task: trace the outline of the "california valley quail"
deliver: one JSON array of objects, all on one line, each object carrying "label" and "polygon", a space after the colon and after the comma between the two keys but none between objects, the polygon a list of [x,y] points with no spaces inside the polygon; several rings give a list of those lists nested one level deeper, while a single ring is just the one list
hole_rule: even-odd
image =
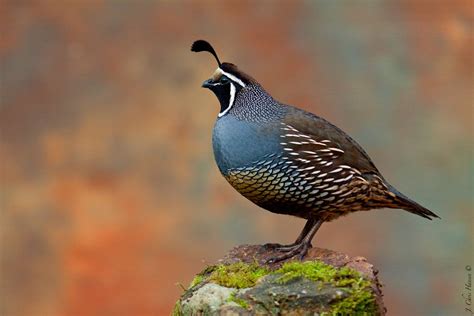
[{"label": "california valley quail", "polygon": [[213,47],[203,39],[193,43],[191,50],[195,52],[206,51],[213,54],[219,66],[212,77],[204,82],[202,86],[214,92],[220,103],[220,110],[214,127],[212,140],[215,159],[220,171],[229,183],[241,194],[259,206],[271,212],[292,215],[308,220],[296,241],[289,245],[274,245],[282,254],[270,261],[281,261],[297,255],[302,258],[311,246],[311,240],[322,223],[353,212],[382,208],[399,208],[429,219],[438,216],[410,199],[398,191],[385,180],[362,147],[343,131],[324,119],[313,114],[275,100],[257,81],[230,63],[221,63]]}]

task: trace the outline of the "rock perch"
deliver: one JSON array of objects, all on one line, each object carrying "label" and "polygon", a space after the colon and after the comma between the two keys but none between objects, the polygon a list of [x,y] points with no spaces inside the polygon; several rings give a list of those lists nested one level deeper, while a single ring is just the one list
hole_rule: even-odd
[{"label": "rock perch", "polygon": [[173,315],[385,315],[386,309],[383,304],[381,285],[377,277],[378,272],[364,257],[353,257],[327,249],[311,248],[303,261],[291,261],[267,264],[267,259],[275,256],[275,252],[269,247],[258,245],[242,245],[234,248],[215,265],[209,266],[196,276],[189,287],[178,300],[173,311]]}]

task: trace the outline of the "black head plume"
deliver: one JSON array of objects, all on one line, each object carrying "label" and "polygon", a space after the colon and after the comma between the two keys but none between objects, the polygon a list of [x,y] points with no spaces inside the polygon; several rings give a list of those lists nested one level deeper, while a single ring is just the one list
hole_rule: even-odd
[{"label": "black head plume", "polygon": [[212,54],[215,58],[216,59],[219,66],[220,68],[221,64],[221,63],[214,49],[207,41],[203,40],[198,40],[194,42],[191,47],[191,51],[195,52],[199,52],[206,51]]}]

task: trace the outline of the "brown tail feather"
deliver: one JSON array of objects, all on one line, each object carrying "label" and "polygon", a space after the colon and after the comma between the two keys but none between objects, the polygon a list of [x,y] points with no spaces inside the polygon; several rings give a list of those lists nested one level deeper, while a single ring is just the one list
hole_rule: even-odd
[{"label": "brown tail feather", "polygon": [[394,199],[397,205],[401,208],[409,212],[423,217],[432,220],[432,218],[441,218],[431,211],[412,200],[401,193],[393,187],[389,185],[388,187],[390,191],[395,195]]}]

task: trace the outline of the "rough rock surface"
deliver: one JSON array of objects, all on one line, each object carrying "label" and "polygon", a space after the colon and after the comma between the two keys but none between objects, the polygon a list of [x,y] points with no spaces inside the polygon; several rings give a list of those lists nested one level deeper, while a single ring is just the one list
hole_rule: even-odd
[{"label": "rough rock surface", "polygon": [[[215,265],[201,272],[177,302],[173,315],[314,315],[323,314],[328,315],[341,314],[338,309],[344,300],[344,313],[351,305],[351,296],[354,292],[349,279],[342,282],[325,282],[298,276],[282,282],[282,278],[287,276],[278,272],[284,263],[266,264],[267,259],[278,254],[274,249],[259,245],[242,245],[234,248]],[[349,268],[358,272],[368,284],[367,288],[373,302],[373,307],[368,314],[385,315],[386,310],[383,304],[381,285],[378,280],[377,275],[378,271],[364,257],[350,257],[342,253],[320,248],[311,248],[302,262],[322,262],[335,271],[347,271],[340,268]],[[269,273],[260,277],[250,287],[231,286],[219,284],[211,273],[214,266],[230,266],[243,263],[266,269]],[[235,273],[224,270],[224,275],[220,274],[220,278],[228,276],[233,277]],[[354,306],[360,310],[360,306],[356,306],[360,300],[353,302]]]}]

